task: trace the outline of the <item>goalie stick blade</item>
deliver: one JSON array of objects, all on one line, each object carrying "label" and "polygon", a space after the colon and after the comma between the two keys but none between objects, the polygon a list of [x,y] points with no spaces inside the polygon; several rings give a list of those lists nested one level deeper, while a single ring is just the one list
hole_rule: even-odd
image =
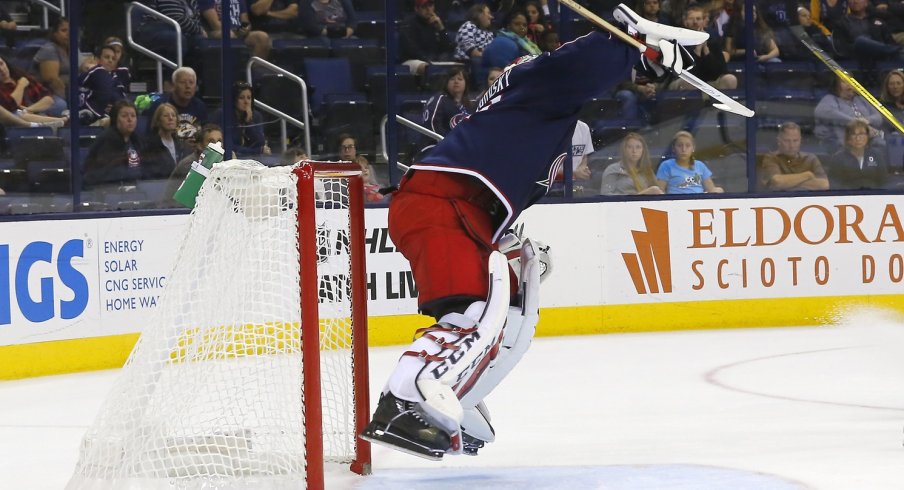
[{"label": "goalie stick blade", "polygon": [[730,97],[687,71],[684,71],[678,76],[683,80],[689,83],[718,102],[714,103],[712,107],[728,112],[734,113],[748,118],[754,116],[755,112]]},{"label": "goalie stick blade", "polygon": [[434,461],[441,461],[445,452],[429,448],[418,444],[398,436],[394,434],[377,429],[372,430],[369,426],[365,431],[360,434],[359,438],[372,443],[377,444],[402,452],[415,456]]}]

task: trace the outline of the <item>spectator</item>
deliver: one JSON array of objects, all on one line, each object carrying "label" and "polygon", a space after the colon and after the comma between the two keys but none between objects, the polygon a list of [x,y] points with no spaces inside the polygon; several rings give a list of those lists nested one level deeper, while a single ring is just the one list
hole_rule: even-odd
[{"label": "spectator", "polygon": [[221,14],[224,2],[228,2],[228,7],[230,14],[230,37],[244,40],[245,45],[249,48],[251,55],[264,59],[268,59],[271,46],[271,42],[267,33],[259,30],[252,30],[246,2],[245,0],[198,0],[198,6],[202,19],[206,25],[208,38],[218,39],[222,37],[222,25]]},{"label": "spectator", "polygon": [[356,163],[362,168],[362,178],[364,182],[364,187],[365,197],[367,201],[377,201],[382,200],[384,196],[379,192],[380,186],[376,179],[375,173],[372,166],[366,157],[357,154],[357,148],[356,139],[348,133],[344,133],[339,135],[338,139],[339,143],[339,160]]},{"label": "spectator", "polygon": [[[880,101],[899,121],[904,120],[904,71],[897,69],[889,72],[883,80]],[[882,122],[887,130],[893,130],[891,125],[886,119]]]},{"label": "spectator", "polygon": [[538,43],[538,47],[544,52],[549,52],[558,49],[561,45],[559,34],[555,30],[549,29],[541,33]]},{"label": "spectator", "polygon": [[[589,168],[588,159],[589,155],[595,151],[592,140],[591,132],[589,126],[584,122],[578,119],[572,137],[572,180],[576,182],[588,181],[591,176],[591,172]],[[560,168],[557,174],[557,180],[564,180],[564,171]]]},{"label": "spectator", "polygon": [[884,153],[870,146],[872,129],[867,119],[855,118],[848,123],[845,127],[844,147],[833,155],[829,171],[832,189],[883,189],[888,181],[888,173]]},{"label": "spectator", "polygon": [[487,5],[478,3],[472,6],[468,11],[467,21],[459,28],[456,34],[456,46],[453,58],[460,60],[475,60],[476,65],[483,55],[483,50],[494,38],[494,34],[491,29],[493,17]]},{"label": "spectator", "polygon": [[33,60],[41,82],[48,87],[57,99],[56,104],[65,108],[68,95],[68,84],[70,73],[69,53],[70,49],[69,42],[69,20],[62,16],[52,25],[48,36],[48,40],[36,53]]},{"label": "spectator", "polygon": [[[694,66],[690,71],[694,75],[721,90],[732,90],[737,88],[737,78],[732,74],[728,73],[727,67],[728,53],[724,52],[719,42],[711,37],[708,41],[693,48],[692,53],[696,62]],[[706,26],[705,21],[706,13],[704,8],[697,4],[687,6],[684,16],[684,27],[693,30],[703,32]],[[690,90],[695,88],[683,80],[677,79],[668,85],[669,90]]]},{"label": "spectator", "polygon": [[690,0],[663,0],[661,3],[661,15],[668,20],[668,24],[680,26],[684,17],[685,16],[691,2]]},{"label": "spectator", "polygon": [[0,6],[0,31],[5,39],[7,46],[13,46],[15,41],[15,35],[18,25],[13,19],[6,7]]},{"label": "spectator", "polygon": [[788,122],[781,125],[777,137],[777,150],[764,155],[758,178],[758,190],[783,191],[814,190],[829,190],[829,181],[825,171],[816,155],[800,151],[801,141],[801,131],[799,125],[792,122]]},{"label": "spectator", "polygon": [[819,0],[810,2],[811,8],[811,15],[813,23],[819,26],[826,28],[828,32],[832,32],[848,11],[848,0]]},{"label": "spectator", "polygon": [[293,165],[298,163],[309,158],[305,150],[301,147],[294,146],[286,149],[282,156],[282,165]]},{"label": "spectator", "polygon": [[121,39],[114,36],[110,36],[105,39],[104,46],[108,46],[113,50],[114,54],[112,66],[113,66],[112,72],[114,77],[123,88],[125,93],[129,93],[131,82],[131,73],[128,66],[128,61],[124,56],[124,47]]},{"label": "spectator", "polygon": [[[775,36],[762,17],[757,14],[757,6],[753,4],[754,41],[755,39],[754,59],[759,62],[780,62],[780,50],[775,40]],[[742,61],[746,60],[745,33],[745,10],[741,2],[727,29],[724,40],[724,50],[728,52],[731,60]]]},{"label": "spectator", "polygon": [[656,173],[657,184],[659,188],[670,194],[723,193],[723,189],[715,185],[712,179],[712,173],[705,163],[693,158],[695,147],[693,135],[686,131],[679,131],[674,136],[671,147],[675,157],[662,161]]},{"label": "spectator", "polygon": [[865,118],[869,124],[870,139],[874,145],[885,146],[884,133],[879,129],[883,123],[883,116],[864,98],[855,92],[852,86],[839,77],[836,77],[832,92],[827,94],[822,98],[814,109],[814,113],[816,125],[814,131],[827,153],[832,153],[838,150],[845,142],[845,133],[848,123],[857,118]]},{"label": "spectator", "polygon": [[661,12],[661,5],[660,0],[638,0],[635,6],[634,10],[645,19],[658,23],[667,24],[669,20]]},{"label": "spectator", "polygon": [[142,156],[143,147],[141,138],[135,132],[137,125],[137,111],[131,102],[123,100],[115,103],[111,111],[111,124],[97,139],[91,147],[85,161],[84,170],[84,183],[88,187],[104,183],[133,182],[142,179],[149,179],[166,177],[171,169],[154,162],[143,161]]},{"label": "spectator", "polygon": [[653,123],[655,114],[657,90],[657,84],[641,73],[636,73],[633,79],[626,80],[617,86],[615,91],[614,98],[620,102],[623,117],[643,121],[647,126]]},{"label": "spectator", "polygon": [[[830,54],[835,52],[830,32],[823,26],[816,24],[813,20],[810,11],[806,8],[801,6],[797,8],[797,15],[799,23],[814,42],[821,48]],[[801,46],[796,49],[798,53],[794,58],[807,60],[812,56],[806,48]]]},{"label": "spectator", "polygon": [[720,38],[724,38],[728,34],[727,30],[731,27],[729,22],[736,16],[738,9],[743,10],[743,5],[737,6],[735,0],[721,0],[723,1],[714,3],[714,8],[711,14],[713,24]]},{"label": "spectator", "polygon": [[[264,123],[262,114],[254,108],[254,99],[251,85],[242,81],[236,81],[233,85],[233,92],[235,113],[234,118],[236,126],[230,133],[232,142],[232,149],[238,157],[243,157],[272,154],[266,140],[263,127]],[[210,119],[217,121],[223,121],[222,109],[218,109]]]},{"label": "spectator", "polygon": [[487,77],[487,88],[497,79],[501,76],[504,71],[504,68],[496,67],[491,67],[488,72]]},{"label": "spectator", "polygon": [[835,50],[840,57],[856,59],[866,67],[873,67],[878,60],[901,59],[901,46],[896,43],[889,29],[883,20],[868,10],[869,4],[868,0],[848,0],[849,12],[840,18],[832,30]]},{"label": "spectator", "polygon": [[350,0],[299,0],[299,17],[304,35],[313,36],[323,36],[333,38],[351,38],[354,34],[354,29],[356,25],[356,16],[354,8]]},{"label": "spectator", "polygon": [[430,98],[425,106],[424,117],[424,125],[433,131],[444,136],[475,110],[474,105],[468,95],[468,78],[464,69],[460,67],[454,67],[448,71],[441,84],[440,93]]},{"label": "spectator", "polygon": [[[199,159],[203,150],[211,143],[222,143],[224,139],[222,130],[219,125],[207,123],[203,125],[195,134],[190,145],[194,151],[190,153],[179,161],[175,168],[169,176],[167,187],[164,195],[171,197],[176,191],[185,179],[191,167],[192,163]],[[174,206],[182,206],[173,200],[170,204]]]},{"label": "spectator", "polygon": [[60,114],[55,112],[54,99],[50,91],[39,82],[16,66],[10,64],[5,57],[0,56],[0,105],[9,112],[16,114],[22,119],[28,122],[49,122],[59,120],[64,122],[67,118],[47,117]]},{"label": "spectator", "polygon": [[518,10],[511,12],[507,20],[505,28],[499,30],[495,38],[484,50],[483,67],[498,66],[506,66],[521,56],[530,55],[537,55],[542,52],[539,47],[527,38],[528,27],[526,14],[522,11]]},{"label": "spectator", "polygon": [[160,169],[166,169],[164,177],[169,176],[181,160],[192,153],[191,148],[185,143],[179,140],[176,134],[177,126],[177,110],[172,104],[164,103],[158,106],[152,116],[149,133],[143,154],[144,160],[156,162]]},{"label": "spectator", "polygon": [[423,75],[429,62],[448,61],[452,58],[455,46],[450,40],[444,24],[435,11],[434,0],[415,0],[415,12],[404,20],[399,28],[400,44],[400,57],[409,68],[412,74]]},{"label": "spectator", "polygon": [[97,57],[98,63],[86,72],[79,75],[80,90],[79,123],[86,125],[91,125],[97,123],[102,119],[108,117],[113,104],[117,101],[126,99],[126,89],[115,75],[115,52],[112,46],[105,46],[100,49]]},{"label": "spectator", "polygon": [[904,3],[900,0],[877,0],[874,4],[874,13],[879,17],[885,21],[887,26],[891,33],[892,37],[898,45],[904,45]]},{"label": "spectator", "polygon": [[547,31],[553,30],[553,26],[549,21],[543,11],[539,1],[535,0],[529,0],[524,6],[528,24],[527,27],[528,29],[527,38],[539,46],[541,35]]},{"label": "spectator", "polygon": [[251,0],[248,7],[252,28],[268,33],[271,38],[296,36],[299,29],[299,0]]},{"label": "spectator", "polygon": [[[202,26],[197,0],[156,0],[155,11],[176,21],[180,25],[182,56],[184,61],[189,62],[195,58],[200,39],[208,37]],[[148,15],[143,20],[137,31],[137,37],[142,45],[153,51],[164,54],[168,59],[176,60],[175,48],[177,44],[175,31],[170,24],[161,21],[156,17]]]},{"label": "spectator", "polygon": [[663,194],[663,191],[657,184],[646,142],[642,135],[630,131],[623,139],[621,145],[620,160],[608,166],[603,173],[600,194],[605,195],[652,195]]},{"label": "spectator", "polygon": [[148,107],[144,114],[153,115],[158,105],[165,102],[170,103],[175,106],[178,112],[178,127],[177,134],[180,140],[184,141],[192,139],[200,128],[208,119],[207,107],[202,100],[195,96],[197,89],[197,77],[195,71],[189,67],[180,67],[173,72],[172,77],[173,88],[171,92],[165,94]]}]

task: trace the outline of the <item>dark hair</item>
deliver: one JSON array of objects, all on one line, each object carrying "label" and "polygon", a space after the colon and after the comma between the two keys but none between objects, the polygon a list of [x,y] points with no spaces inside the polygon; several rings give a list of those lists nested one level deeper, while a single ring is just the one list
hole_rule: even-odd
[{"label": "dark hair", "polygon": [[461,75],[465,82],[465,91],[461,103],[470,113],[473,109],[473,105],[468,94],[470,88],[470,75],[464,67],[458,66],[454,66],[448,70],[444,76],[440,80],[441,85],[437,89],[442,93],[450,97],[453,95],[448,92],[448,84],[451,79],[457,75]]},{"label": "dark hair", "polygon": [[485,9],[489,8],[488,4],[483,3],[476,3],[470,7],[467,12],[467,20],[477,25],[480,16]]},{"label": "dark hair", "polygon": [[510,11],[506,16],[504,20],[503,26],[507,29],[510,25],[513,20],[518,16],[524,16],[526,22],[529,18],[526,13],[526,11],[520,8],[517,8]]},{"label": "dark hair", "polygon": [[341,150],[341,146],[343,141],[346,139],[352,139],[355,143],[356,147],[357,145],[357,138],[356,138],[349,133],[340,133],[337,138],[336,145],[337,149]]},{"label": "dark hair", "polygon": [[137,117],[138,112],[134,104],[131,101],[123,99],[115,102],[112,107],[110,113],[110,127],[114,129],[118,133],[119,129],[117,125],[118,119],[119,114],[123,109],[130,108],[135,111]]},{"label": "dark hair", "polygon": [[[238,80],[233,83],[233,102],[237,102],[239,96],[242,92],[246,90],[250,92],[251,98],[251,108],[253,112],[255,105],[255,98],[253,88],[251,84],[247,82]],[[233,108],[236,110],[236,114],[239,115],[237,108]]]},{"label": "dark hair", "polygon": [[[523,9],[526,15],[527,13],[527,6],[534,5],[538,12],[538,23],[543,24],[547,21],[545,12],[542,8],[541,3],[537,0],[528,0],[524,5]],[[530,17],[526,16],[529,23],[530,21]]]},{"label": "dark hair", "polygon": [[70,20],[66,17],[59,17],[54,21],[50,24],[48,33],[47,34],[48,38],[52,37],[56,32],[58,32],[63,24],[68,24]]},{"label": "dark hair", "polygon": [[0,59],[7,65],[9,72],[11,78],[16,81],[22,77],[28,77],[31,84],[33,81],[24,70],[13,64],[11,64],[8,57],[0,54]]},{"label": "dark hair", "polygon": [[217,131],[223,134],[222,128],[218,125],[214,123],[205,123],[195,134],[194,140],[197,145],[203,144],[204,139],[209,133],[213,131]]}]

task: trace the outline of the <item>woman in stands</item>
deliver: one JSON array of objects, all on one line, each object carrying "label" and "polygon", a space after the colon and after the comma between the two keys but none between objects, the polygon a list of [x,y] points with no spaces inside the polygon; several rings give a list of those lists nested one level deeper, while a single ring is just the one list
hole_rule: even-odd
[{"label": "woman in stands", "polygon": [[623,139],[621,146],[621,157],[619,161],[608,166],[603,172],[601,190],[601,195],[648,195],[663,194],[663,190],[657,185],[656,178],[653,171],[648,149],[645,139],[638,133],[630,132]]},{"label": "woman in stands", "polygon": [[114,104],[110,114],[111,124],[97,139],[90,149],[84,165],[84,185],[89,186],[107,183],[133,183],[138,180],[145,179],[166,178],[173,168],[143,158],[143,141],[136,132],[137,122],[137,111],[132,103],[122,99]]},{"label": "woman in stands", "polygon": [[715,185],[712,179],[712,173],[704,162],[694,159],[695,144],[693,135],[686,131],[678,131],[675,135],[671,144],[675,157],[661,162],[656,174],[657,186],[668,194],[721,193],[725,191],[721,188]]},{"label": "woman in stands", "polygon": [[69,20],[61,17],[51,28],[47,42],[36,53],[33,60],[39,75],[39,80],[50,89],[54,96],[57,109],[54,113],[59,113],[67,108],[66,101],[68,94],[68,82],[70,74],[69,54],[70,50],[69,39]]},{"label": "woman in stands", "polygon": [[529,0],[525,5],[525,13],[527,14],[528,26],[527,38],[539,46],[541,37],[543,33],[553,29],[552,25],[549,21],[541,6],[540,2],[536,0]]},{"label": "woman in stands", "polygon": [[474,112],[475,107],[468,94],[468,76],[463,67],[454,67],[449,70],[441,82],[440,92],[429,99],[424,109],[424,125],[433,131],[444,136],[469,115]]},{"label": "woman in stands", "polygon": [[[880,95],[880,99],[883,104],[899,121],[904,120],[904,71],[897,69],[889,72],[884,79],[882,85],[882,90]],[[887,130],[892,130],[891,124],[885,121],[885,126]]]},{"label": "woman in stands", "polygon": [[44,124],[57,127],[63,126],[68,118],[51,117],[45,113],[54,107],[54,100],[51,92],[40,83],[17,67],[9,64],[8,60],[0,55],[0,106],[24,121]]},{"label": "woman in stands", "polygon": [[155,111],[151,119],[150,130],[142,157],[146,160],[154,163],[157,168],[168,169],[167,174],[171,173],[182,159],[192,153],[190,148],[177,137],[176,132],[178,127],[177,120],[177,110],[171,103],[161,103]]},{"label": "woman in stands", "polygon": [[888,182],[888,172],[884,149],[879,149],[871,146],[871,127],[868,120],[860,118],[854,118],[845,127],[844,147],[832,156],[829,168],[830,185],[832,189],[880,189],[885,188]]},{"label": "woman in stands", "polygon": [[[757,14],[757,6],[753,5],[754,38],[755,42],[754,57],[758,62],[780,62],[780,50],[775,40],[775,36],[762,17]],[[746,56],[745,41],[745,12],[743,3],[740,2],[736,11],[732,15],[732,19],[725,28],[724,49],[730,56],[732,61],[744,61]]]},{"label": "woman in stands", "polygon": [[485,69],[492,67],[505,67],[521,56],[530,55],[538,55],[542,53],[541,49],[527,37],[528,31],[528,23],[527,16],[523,10],[514,10],[509,15],[505,28],[499,30],[494,40],[484,49],[482,62]]},{"label": "woman in stands", "polygon": [[[251,85],[242,81],[236,81],[233,85],[234,109],[234,121],[236,126],[230,131],[233,151],[240,157],[263,155],[271,155],[271,150],[266,141],[263,127],[264,123],[262,114],[254,108],[254,99]],[[210,120],[221,122],[223,117],[222,109],[217,109]]]}]

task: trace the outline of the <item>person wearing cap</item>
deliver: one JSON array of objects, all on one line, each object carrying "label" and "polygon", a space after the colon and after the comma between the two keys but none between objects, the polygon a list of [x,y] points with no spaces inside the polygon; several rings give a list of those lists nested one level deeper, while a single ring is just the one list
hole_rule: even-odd
[{"label": "person wearing cap", "polygon": [[452,41],[441,18],[436,14],[434,0],[415,0],[415,12],[407,17],[400,27],[400,56],[413,74],[423,75],[429,62],[444,61],[451,61],[456,46]]}]

